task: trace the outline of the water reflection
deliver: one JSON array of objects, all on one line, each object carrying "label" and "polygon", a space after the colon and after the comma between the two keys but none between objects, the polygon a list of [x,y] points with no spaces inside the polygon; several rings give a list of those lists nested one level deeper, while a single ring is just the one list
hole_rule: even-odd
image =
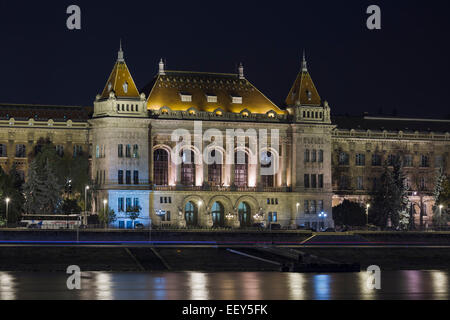
[{"label": "water reflection", "polygon": [[321,275],[317,275],[313,276],[314,289],[315,299],[318,300],[326,300],[330,299],[330,280],[331,276],[327,274],[319,274]]},{"label": "water reflection", "polygon": [[208,300],[207,279],[208,279],[206,274],[205,273],[197,272],[190,272],[192,273],[188,273],[190,280],[191,295],[190,299],[193,300]]},{"label": "water reflection", "polygon": [[365,299],[449,299],[449,271],[383,271],[381,281],[381,290],[371,290],[367,285],[368,274],[364,272],[359,273],[325,274],[275,273],[239,272],[205,273],[201,272],[133,273],[82,272],[82,290],[68,290],[66,285],[67,277],[66,273],[22,273],[0,272],[0,300],[19,299],[119,299],[142,300],[147,299],[166,300],[206,300],[210,299],[225,300],[299,300],[314,299],[318,300]]},{"label": "water reflection", "polygon": [[304,300],[305,298],[305,293],[304,284],[305,280],[304,278],[304,274],[298,273],[288,273],[287,276],[287,285],[289,289],[289,299],[294,300]]},{"label": "water reflection", "polygon": [[0,272],[0,300],[12,300],[16,299],[15,290],[15,279],[13,275],[7,272]]}]

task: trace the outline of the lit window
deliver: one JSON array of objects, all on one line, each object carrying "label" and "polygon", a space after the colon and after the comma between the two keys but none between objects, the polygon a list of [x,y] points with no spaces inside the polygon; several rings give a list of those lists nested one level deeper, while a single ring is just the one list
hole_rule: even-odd
[{"label": "lit window", "polygon": [[180,97],[182,102],[192,102],[192,95],[188,94],[186,94],[180,93]]},{"label": "lit window", "polygon": [[213,95],[207,95],[207,102],[210,103],[217,103],[218,99],[217,101],[217,96]]},{"label": "lit window", "polygon": [[243,101],[242,97],[238,96],[232,96],[232,103],[235,104],[240,104],[244,103],[241,101]]}]

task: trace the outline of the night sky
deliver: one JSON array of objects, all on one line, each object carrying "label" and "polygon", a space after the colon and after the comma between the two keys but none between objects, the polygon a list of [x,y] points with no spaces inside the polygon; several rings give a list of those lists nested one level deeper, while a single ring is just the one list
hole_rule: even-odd
[{"label": "night sky", "polygon": [[[450,49],[448,35],[450,30],[449,1],[239,1],[127,1],[9,1],[0,1],[0,102],[69,105],[92,105],[96,95],[101,92],[116,60],[120,37],[122,38],[126,61],[139,88],[144,86],[155,76],[158,61],[162,56],[167,62],[167,69],[174,70],[235,73],[237,64],[243,61],[246,78],[277,104],[282,104],[300,68],[301,51],[305,48],[310,73],[322,98],[328,100],[334,114],[360,114],[364,112],[418,116],[448,117],[450,113],[449,103]],[[82,28],[79,32],[66,29],[66,8],[72,4],[80,5],[82,13]],[[366,28],[366,10],[369,4],[378,4],[382,11],[382,30],[371,31]]]}]

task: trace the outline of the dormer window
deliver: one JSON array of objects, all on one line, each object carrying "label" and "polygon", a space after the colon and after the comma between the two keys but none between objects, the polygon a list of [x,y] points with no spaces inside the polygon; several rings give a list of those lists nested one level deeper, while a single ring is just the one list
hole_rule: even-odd
[{"label": "dormer window", "polygon": [[242,97],[238,96],[231,96],[232,100],[232,103],[235,104],[242,104]]},{"label": "dormer window", "polygon": [[192,96],[191,94],[181,93],[180,92],[180,97],[182,102],[192,102]]},{"label": "dormer window", "polygon": [[123,89],[124,93],[127,93],[128,89],[128,84],[126,81],[123,85]]},{"label": "dormer window", "polygon": [[210,103],[217,103],[218,99],[217,101],[217,96],[213,95],[206,95],[207,99],[207,102]]},{"label": "dormer window", "polygon": [[108,83],[108,91],[111,91],[112,89],[112,84],[110,83]]},{"label": "dormer window", "polygon": [[306,93],[309,101],[311,101],[312,97],[312,95],[311,91],[307,90],[306,89]]}]

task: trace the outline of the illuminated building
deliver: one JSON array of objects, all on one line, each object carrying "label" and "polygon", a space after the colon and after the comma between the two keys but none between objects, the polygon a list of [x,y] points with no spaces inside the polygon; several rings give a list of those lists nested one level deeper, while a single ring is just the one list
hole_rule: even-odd
[{"label": "illuminated building", "polygon": [[[372,156],[379,153],[381,163],[397,150],[407,150],[412,157],[410,171],[426,177],[429,187],[435,174],[435,164],[442,163],[448,173],[449,122],[435,120],[425,123],[415,120],[331,117],[328,103],[322,100],[311,78],[304,56],[301,67],[283,105],[277,106],[246,79],[243,66],[239,67],[237,74],[223,74],[166,70],[163,61],[159,62],[157,75],[142,90],[138,90],[120,48],[117,60],[103,90],[95,99],[94,107],[67,107],[0,104],[0,162],[5,169],[15,163],[24,176],[27,168],[27,155],[41,137],[50,139],[59,149],[70,153],[89,152],[91,160],[91,177],[97,187],[94,197],[93,213],[102,208],[103,198],[118,216],[116,227],[131,228],[132,224],[125,214],[128,207],[138,206],[142,208],[140,217],[135,221],[147,225],[150,220],[156,226],[195,227],[242,227],[262,223],[273,223],[292,228],[303,226],[318,229],[333,226],[332,206],[347,197],[365,203],[370,192],[369,181],[380,173],[379,166],[371,165]],[[265,149],[251,150],[248,136],[243,145],[236,144],[231,149],[224,139],[220,145],[217,140],[203,139],[206,132],[223,132],[240,129],[244,131],[279,130],[279,145],[275,149],[271,139]],[[178,141],[173,141],[172,134],[177,128],[189,131],[192,143],[182,145],[178,151],[182,163],[175,164],[172,158]],[[264,166],[277,163],[278,169],[274,175],[261,175]],[[421,201],[429,202],[429,195],[423,187],[420,195]],[[238,158],[237,153],[243,155],[244,163],[230,163],[229,159]],[[204,160],[205,154],[220,160],[208,165]],[[202,132],[195,132],[195,126],[201,122]],[[428,167],[420,167],[417,161],[425,161]],[[194,144],[200,138],[201,146]]]}]

